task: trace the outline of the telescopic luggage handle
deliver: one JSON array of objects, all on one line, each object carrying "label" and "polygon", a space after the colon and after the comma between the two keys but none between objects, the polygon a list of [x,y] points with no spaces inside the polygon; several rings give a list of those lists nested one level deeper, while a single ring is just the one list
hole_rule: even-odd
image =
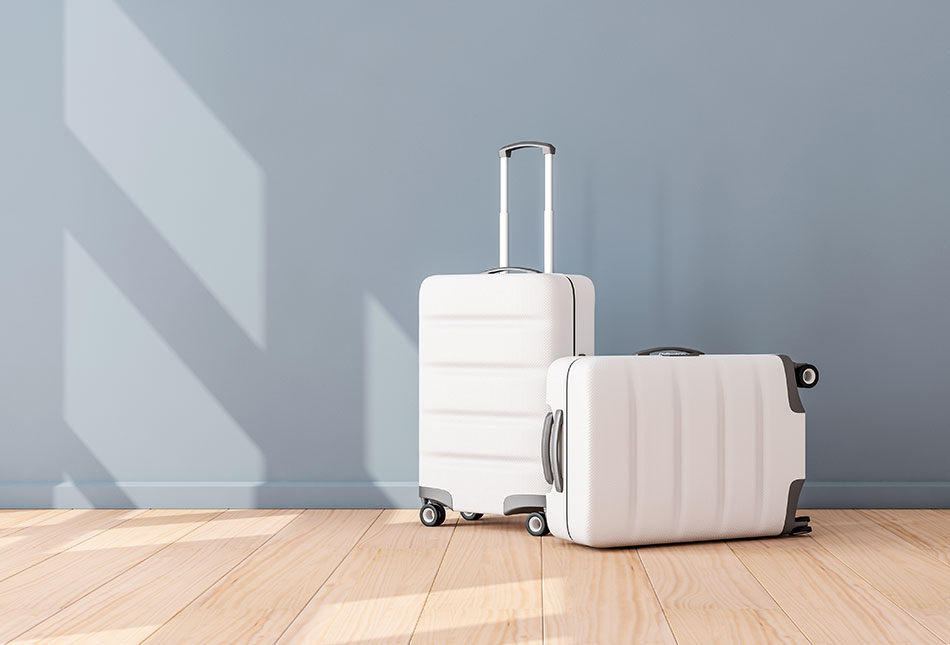
[{"label": "telescopic luggage handle", "polygon": [[509,266],[509,225],[508,202],[508,161],[513,151],[525,148],[540,148],[544,159],[544,273],[553,273],[554,253],[553,196],[553,157],[555,153],[555,147],[548,143],[532,141],[521,141],[502,147],[499,151],[500,166],[499,267],[505,267]]}]

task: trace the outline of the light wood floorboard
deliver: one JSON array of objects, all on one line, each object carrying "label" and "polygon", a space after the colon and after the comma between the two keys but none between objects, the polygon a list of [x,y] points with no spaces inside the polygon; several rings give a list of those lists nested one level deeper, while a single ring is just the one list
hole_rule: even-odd
[{"label": "light wood floorboard", "polygon": [[599,550],[573,544],[547,535],[542,541],[543,599],[544,605],[544,634],[546,642],[569,643],[613,644],[622,642],[669,644],[674,643],[673,635],[636,549],[619,549]]},{"label": "light wood floorboard", "polygon": [[[52,516],[67,513],[69,509],[0,509],[0,529],[11,529],[16,530],[25,526],[29,526],[47,516]],[[0,531],[0,535],[4,535],[8,531]]]},{"label": "light wood floorboard", "polygon": [[380,514],[380,510],[309,510],[304,512],[264,546],[191,603],[180,613],[166,623],[149,639],[148,643],[233,643],[249,641],[271,644],[278,639]]},{"label": "light wood floorboard", "polygon": [[[853,643],[890,645],[896,643],[941,643],[937,637],[810,537],[805,536],[781,539],[736,541],[728,545],[813,644],[830,644]],[[815,532],[823,530],[820,522],[814,522]]]},{"label": "light wood floorboard", "polygon": [[711,542],[639,548],[640,556],[675,635],[678,643],[789,643],[802,644],[808,641],[775,601],[736,556],[726,543]]},{"label": "light wood floorboard", "polygon": [[41,516],[27,526],[14,526],[0,534],[0,581],[42,561],[126,520],[141,514],[143,510],[70,510],[65,512]]},{"label": "light wood floorboard", "polygon": [[946,564],[950,564],[950,510],[913,510],[900,509],[896,510],[864,510],[860,512],[935,558]]},{"label": "light wood floorboard", "polygon": [[189,510],[152,510],[130,519],[0,582],[0,642],[6,642],[40,623],[126,570],[139,563],[220,513]]},{"label": "light wood floorboard", "polygon": [[235,510],[222,513],[212,520],[205,522],[168,546],[67,607],[14,641],[18,643],[73,643],[140,642],[168,622],[183,608],[300,514],[299,511],[257,511]]},{"label": "light wood floorboard", "polygon": [[528,534],[525,529],[523,516],[504,517],[487,516],[481,520],[470,522],[462,520],[455,526],[444,525],[436,530],[455,531],[411,640],[413,644],[542,643],[541,540]]},{"label": "light wood floorboard", "polygon": [[330,644],[391,645],[408,643],[449,543],[457,516],[450,512],[445,525],[437,530],[422,526],[416,510],[386,510],[377,520],[351,553],[301,612],[281,638],[281,643],[309,642]]},{"label": "light wood floorboard", "polygon": [[38,509],[0,512],[0,643],[320,643],[330,645],[404,645],[408,643],[556,643],[560,645],[608,643],[950,643],[950,511],[813,511],[813,534],[790,538],[600,550],[574,545],[549,536],[539,540],[524,532],[524,517],[488,517],[475,522],[461,521],[453,511],[441,528],[422,527],[416,510],[250,510],[54,511]]},{"label": "light wood floorboard", "polygon": [[813,539],[893,602],[904,609],[945,641],[950,640],[950,565],[933,557],[926,551],[857,510],[836,510],[832,511],[813,511],[812,518],[821,525],[822,530],[814,534]]}]

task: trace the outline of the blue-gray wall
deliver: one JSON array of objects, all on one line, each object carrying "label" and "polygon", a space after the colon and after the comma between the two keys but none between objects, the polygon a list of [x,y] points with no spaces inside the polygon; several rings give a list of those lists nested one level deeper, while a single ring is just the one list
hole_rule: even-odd
[{"label": "blue-gray wall", "polygon": [[[8,2],[0,11],[0,505],[415,505],[417,286],[428,273],[478,271],[496,263],[497,147],[515,139],[538,138],[556,143],[557,269],[590,275],[597,286],[597,345],[599,353],[622,353],[662,343],[695,346],[710,352],[783,352],[821,366],[821,386],[803,396],[809,416],[807,505],[950,505],[950,431],[947,414],[950,312],[950,5],[934,2],[654,3],[192,2]],[[512,161],[513,262],[531,265],[540,261],[540,160],[527,154]]]}]

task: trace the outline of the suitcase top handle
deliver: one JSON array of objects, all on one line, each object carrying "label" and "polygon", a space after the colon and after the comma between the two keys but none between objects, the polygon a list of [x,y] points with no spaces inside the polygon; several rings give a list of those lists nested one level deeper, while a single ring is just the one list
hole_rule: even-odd
[{"label": "suitcase top handle", "polygon": [[497,267],[480,272],[484,274],[512,273],[512,272],[535,273],[542,273],[536,269],[521,267]]},{"label": "suitcase top handle", "polygon": [[694,349],[672,346],[666,346],[664,347],[656,347],[642,350],[636,353],[637,356],[646,356],[656,354],[667,356],[699,356],[704,354],[704,352]]},{"label": "suitcase top handle", "polygon": [[523,141],[507,145],[499,149],[500,171],[499,257],[499,267],[509,267],[509,226],[508,203],[508,161],[513,151],[525,148],[541,148],[544,162],[544,273],[553,273],[554,253],[553,207],[553,157],[555,153],[555,147],[549,143],[530,141]]}]

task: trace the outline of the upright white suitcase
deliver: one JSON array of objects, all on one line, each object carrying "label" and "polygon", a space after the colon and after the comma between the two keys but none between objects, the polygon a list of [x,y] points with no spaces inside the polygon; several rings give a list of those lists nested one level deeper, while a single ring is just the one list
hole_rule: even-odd
[{"label": "upright white suitcase", "polygon": [[[461,511],[466,519],[478,519],[483,513],[510,514],[542,510],[547,488],[537,450],[541,429],[537,420],[546,414],[545,391],[548,366],[560,357],[594,353],[594,286],[586,276],[553,273],[553,145],[536,142],[519,142],[500,149],[500,267],[480,274],[430,276],[421,285],[419,299],[419,495],[423,505],[419,515],[424,524],[435,527],[445,520],[445,507]],[[523,148],[541,148],[545,169],[544,204],[544,273],[508,266],[507,162],[513,151]]]},{"label": "upright white suitcase", "polygon": [[796,517],[798,497],[805,477],[805,414],[797,388],[815,386],[819,375],[813,365],[795,363],[783,355],[704,355],[694,350],[662,348],[648,351],[676,350],[658,355],[571,357],[556,361],[548,371],[547,396],[550,410],[544,424],[541,454],[546,477],[550,483],[545,514],[532,514],[528,519],[528,532],[544,534],[546,522],[554,536],[595,547],[609,547],[792,534],[810,531],[807,517]]}]

